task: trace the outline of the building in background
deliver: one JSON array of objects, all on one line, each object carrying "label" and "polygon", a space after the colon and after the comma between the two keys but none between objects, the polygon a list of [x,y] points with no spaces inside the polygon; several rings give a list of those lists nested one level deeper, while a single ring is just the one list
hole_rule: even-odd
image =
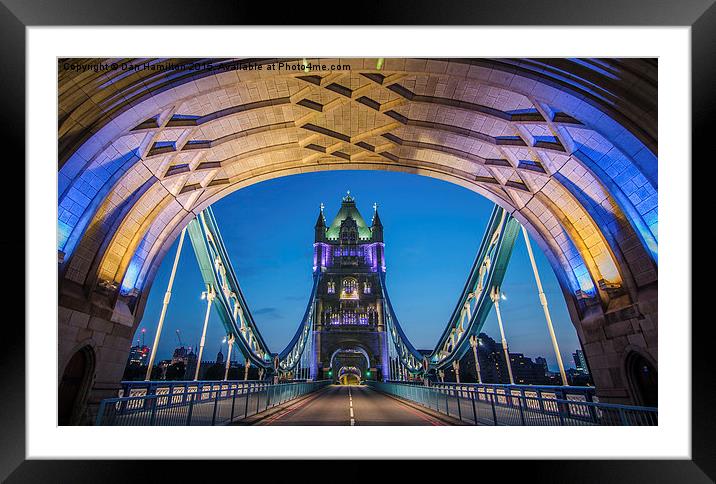
[{"label": "building in background", "polygon": [[579,371],[584,372],[582,373],[588,374],[589,372],[585,357],[583,352],[581,349],[577,349],[572,355],[575,364],[575,368]]},{"label": "building in background", "polygon": [[[497,342],[485,333],[480,333],[478,339],[479,343],[478,350],[478,357],[480,365],[481,379],[483,383],[497,383],[506,384],[510,383],[509,373],[501,343]],[[512,367],[515,384],[528,384],[541,385],[550,383],[545,357],[538,357],[535,361],[521,353],[509,353]],[[460,361],[461,382],[477,382],[474,354],[469,350]],[[445,371],[447,381],[455,381],[454,371],[450,368]]]},{"label": "building in background", "polygon": [[139,344],[131,347],[127,363],[127,366],[144,366],[146,367],[149,356],[150,349],[145,345],[139,345]]},{"label": "building in background", "polygon": [[514,383],[519,385],[530,384],[538,385],[543,384],[547,384],[546,378],[545,365],[536,362],[520,353],[510,353],[511,364],[513,373]]}]

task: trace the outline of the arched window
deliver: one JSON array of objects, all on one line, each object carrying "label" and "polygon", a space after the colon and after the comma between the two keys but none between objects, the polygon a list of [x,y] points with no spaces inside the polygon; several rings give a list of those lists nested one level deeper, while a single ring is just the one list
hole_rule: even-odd
[{"label": "arched window", "polygon": [[365,283],[364,281],[363,293],[366,294],[370,294],[371,292],[371,287],[370,283],[366,281]]},{"label": "arched window", "polygon": [[327,285],[327,293],[330,294],[334,294],[335,292],[335,282],[328,282]]},{"label": "arched window", "polygon": [[341,299],[358,299],[358,283],[356,279],[352,277],[348,277],[342,280],[342,286]]}]

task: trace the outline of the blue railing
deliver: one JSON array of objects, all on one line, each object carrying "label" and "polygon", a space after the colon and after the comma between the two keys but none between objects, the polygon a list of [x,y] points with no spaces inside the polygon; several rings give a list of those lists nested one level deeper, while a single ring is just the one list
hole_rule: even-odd
[{"label": "blue railing", "polygon": [[259,413],[317,390],[329,384],[329,380],[272,384],[260,381],[182,382],[123,382],[124,396],[102,400],[100,404],[95,424],[114,426],[177,425],[222,425],[234,422]]},{"label": "blue railing", "polygon": [[585,386],[528,385],[510,384],[505,384],[449,383],[441,383],[433,382],[430,386],[445,392],[476,392],[478,399],[484,399],[486,394],[493,394],[501,402],[505,401],[508,396],[532,398],[560,399],[573,401],[594,402],[599,403],[595,387]]},{"label": "blue railing", "polygon": [[658,410],[654,408],[602,403],[596,402],[591,387],[536,387],[520,385],[438,384],[431,386],[390,382],[375,382],[369,381],[368,385],[378,391],[413,402],[472,425],[514,425],[541,426],[568,425],[647,426],[657,425]]}]

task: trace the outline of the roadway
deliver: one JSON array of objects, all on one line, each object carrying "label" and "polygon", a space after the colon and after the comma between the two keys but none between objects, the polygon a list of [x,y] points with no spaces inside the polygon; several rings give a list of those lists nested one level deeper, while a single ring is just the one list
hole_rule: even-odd
[{"label": "roadway", "polygon": [[277,425],[282,426],[319,425],[334,426],[338,425],[353,426],[385,425],[408,426],[447,425],[444,421],[439,420],[431,415],[365,386],[351,386],[331,385],[293,404],[289,404],[284,408],[260,421],[255,425]]}]

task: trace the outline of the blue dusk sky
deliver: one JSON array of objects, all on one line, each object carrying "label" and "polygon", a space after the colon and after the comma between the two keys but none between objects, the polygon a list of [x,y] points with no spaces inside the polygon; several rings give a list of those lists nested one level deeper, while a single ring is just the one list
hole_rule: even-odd
[{"label": "blue dusk sky", "polygon": [[[280,352],[292,337],[306,308],[312,283],[314,227],[320,203],[324,203],[327,222],[333,219],[347,190],[351,191],[364,218],[370,223],[374,202],[378,203],[384,228],[387,268],[387,289],[401,325],[414,346],[421,349],[433,349],[455,306],[482,238],[493,205],[491,201],[469,190],[447,182],[417,175],[379,171],[332,171],[290,176],[260,183],[240,190],[214,204],[213,209],[240,283],[262,335],[273,352]],[[557,367],[524,241],[520,236],[517,241],[503,285],[507,300],[500,303],[510,352],[520,352],[530,357],[545,356],[551,370],[556,371]],[[157,360],[169,358],[177,345],[176,330],[179,328],[184,345],[198,346],[206,305],[200,298],[204,285],[188,236],[185,241],[159,348]],[[565,366],[574,367],[571,355],[580,345],[554,272],[538,245],[533,241],[533,247]],[[158,270],[135,341],[141,340],[141,330],[146,328],[145,343],[151,347],[177,244],[177,238]],[[226,353],[226,346],[221,344],[225,331],[215,311],[210,319],[204,358],[212,361],[220,348]],[[493,309],[483,329],[492,339],[499,340],[497,320]]]}]

